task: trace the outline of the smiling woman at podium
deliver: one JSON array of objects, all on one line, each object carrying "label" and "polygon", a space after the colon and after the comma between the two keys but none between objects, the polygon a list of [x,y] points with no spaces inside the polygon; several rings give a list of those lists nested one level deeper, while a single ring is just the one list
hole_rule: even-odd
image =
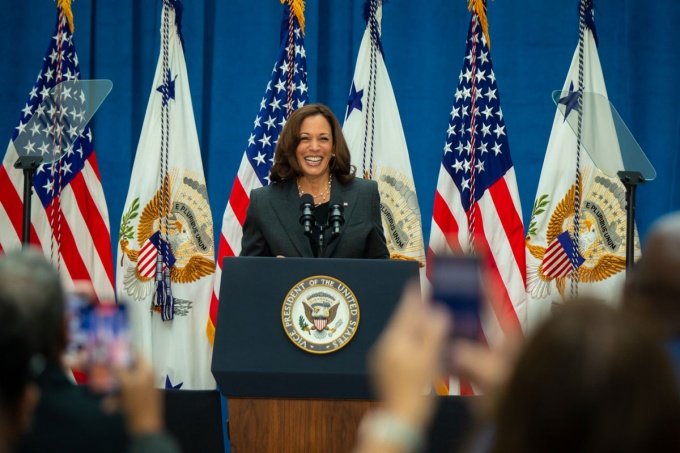
[{"label": "smiling woman at podium", "polygon": [[350,154],[337,119],[329,108],[320,104],[311,104],[293,111],[280,135],[275,154],[275,161],[269,177],[272,184],[251,191],[243,232],[241,256],[329,257],[336,258],[389,258],[380,214],[380,196],[376,181],[355,178],[355,169],[351,164]]}]

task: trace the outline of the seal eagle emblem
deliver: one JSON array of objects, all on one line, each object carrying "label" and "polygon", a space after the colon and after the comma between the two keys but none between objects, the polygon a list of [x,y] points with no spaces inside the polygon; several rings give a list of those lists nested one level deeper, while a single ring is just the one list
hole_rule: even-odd
[{"label": "seal eagle emblem", "polygon": [[[625,250],[626,223],[625,190],[618,180],[608,177],[596,169],[594,177],[590,178],[591,168],[586,168],[579,176],[579,188],[582,195],[581,218],[577,255],[578,277],[580,283],[591,283],[603,281],[623,271],[626,265]],[[535,299],[543,299],[550,295],[553,280],[563,302],[565,298],[566,280],[571,278],[572,268],[571,258],[575,248],[573,230],[574,204],[576,184],[572,184],[569,190],[555,206],[551,213],[545,237],[545,246],[532,242],[532,236],[536,236],[536,219],[551,202],[547,195],[540,196],[534,206],[529,231],[525,239],[525,244],[529,254],[535,259],[527,261],[527,290]],[[636,239],[635,249],[639,252],[639,244]]]},{"label": "seal eagle emblem", "polygon": [[288,337],[295,345],[308,352],[318,354],[330,353],[339,350],[351,341],[358,327],[360,315],[358,303],[352,291],[342,282],[332,277],[320,275],[310,277],[297,283],[287,294],[282,307],[282,323]]},{"label": "seal eagle emblem", "polygon": [[[173,283],[190,283],[214,273],[215,269],[212,224],[206,186],[202,179],[194,171],[183,169],[181,178],[179,168],[173,168],[166,178],[163,185],[140,211],[139,199],[134,200],[124,215],[120,226],[119,243],[123,255],[120,263],[124,268],[123,288],[129,297],[136,301],[144,300],[155,291],[156,257],[160,251],[169,255],[170,278]],[[167,224],[161,221],[160,211],[161,189],[168,189],[170,196],[169,210]],[[175,315],[187,315],[191,307],[192,301],[175,299]],[[136,246],[132,246],[130,242],[136,242]],[[133,222],[138,218],[137,225]]]}]

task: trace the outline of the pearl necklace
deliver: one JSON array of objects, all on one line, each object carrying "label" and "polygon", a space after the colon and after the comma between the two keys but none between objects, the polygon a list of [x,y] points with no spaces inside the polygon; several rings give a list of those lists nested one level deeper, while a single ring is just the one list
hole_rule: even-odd
[{"label": "pearl necklace", "polygon": [[[329,179],[328,184],[324,190],[317,195],[311,194],[315,201],[315,207],[317,207],[325,202],[330,193],[331,187],[331,183],[332,179],[329,174]],[[298,177],[297,182],[297,186],[300,197],[306,193],[302,188],[300,184],[300,180]],[[320,197],[320,201],[317,204],[316,199]]]}]

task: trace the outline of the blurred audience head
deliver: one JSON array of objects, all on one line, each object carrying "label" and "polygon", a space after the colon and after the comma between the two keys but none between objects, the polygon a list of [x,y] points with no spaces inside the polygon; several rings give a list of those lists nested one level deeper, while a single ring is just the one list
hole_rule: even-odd
[{"label": "blurred audience head", "polygon": [[41,354],[49,361],[57,363],[66,347],[67,338],[65,304],[65,299],[58,272],[39,250],[24,250],[12,251],[0,257],[0,296],[13,303],[31,318],[31,330],[35,333],[36,351]]},{"label": "blurred audience head", "polygon": [[[30,422],[33,410],[37,402],[39,393],[36,385],[32,383],[31,360],[33,355],[28,321],[24,313],[10,300],[4,295],[0,293],[0,451],[11,451],[12,447],[26,430]],[[2,286],[5,282],[0,282],[0,289],[4,289]]]},{"label": "blurred audience head", "polygon": [[528,341],[500,398],[497,408],[497,431],[492,452],[599,452],[680,451],[680,437],[676,432],[680,422],[680,402],[671,363],[656,338],[631,317],[594,300],[578,300],[569,303],[543,324]]},{"label": "blurred audience head", "polygon": [[665,216],[655,222],[644,241],[642,257],[637,262],[628,278],[623,297],[623,304],[625,309],[636,315],[653,322],[665,337],[680,337],[680,211]]}]

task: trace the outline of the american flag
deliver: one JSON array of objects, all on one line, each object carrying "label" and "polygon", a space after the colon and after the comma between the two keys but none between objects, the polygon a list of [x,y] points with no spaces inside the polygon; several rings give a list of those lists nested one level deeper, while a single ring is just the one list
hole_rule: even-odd
[{"label": "american flag", "polygon": [[[41,248],[59,269],[65,281],[86,280],[92,282],[99,300],[110,301],[114,298],[113,267],[108,214],[93,145],[93,135],[90,127],[84,127],[89,116],[83,96],[76,81],[80,79],[80,71],[74,43],[72,16],[68,2],[59,2],[56,27],[47,50],[41,70],[21,114],[0,169],[0,252],[21,247],[24,175],[21,170],[13,168],[19,154],[30,156],[43,156],[44,162],[36,169],[33,187],[31,222],[31,243]],[[54,98],[65,101],[59,107],[53,102]],[[49,164],[52,155],[57,155],[61,158]]]},{"label": "american flag", "polygon": [[[480,23],[479,11],[473,11],[469,29],[466,54],[449,120],[435,198],[431,233],[428,254],[430,259],[437,254],[444,255],[462,251],[468,254],[486,254],[488,269],[496,293],[490,302],[490,310],[482,315],[483,340],[493,347],[506,336],[521,334],[526,319],[524,232],[519,198],[498,89],[489,51],[488,36]],[[454,380],[449,380],[443,389],[437,387],[437,393],[470,394],[473,390],[464,384],[455,389]]]},{"label": "american flag", "polygon": [[269,184],[269,173],[274,161],[274,152],[279,135],[287,119],[292,112],[308,102],[306,59],[304,43],[304,31],[303,0],[287,0],[284,8],[280,46],[271,76],[254,121],[254,126],[249,138],[224,214],[217,260],[215,285],[210,308],[210,314],[206,331],[211,342],[213,342],[219,301],[222,260],[226,257],[238,256],[241,250],[242,228],[249,203],[250,190]]}]

